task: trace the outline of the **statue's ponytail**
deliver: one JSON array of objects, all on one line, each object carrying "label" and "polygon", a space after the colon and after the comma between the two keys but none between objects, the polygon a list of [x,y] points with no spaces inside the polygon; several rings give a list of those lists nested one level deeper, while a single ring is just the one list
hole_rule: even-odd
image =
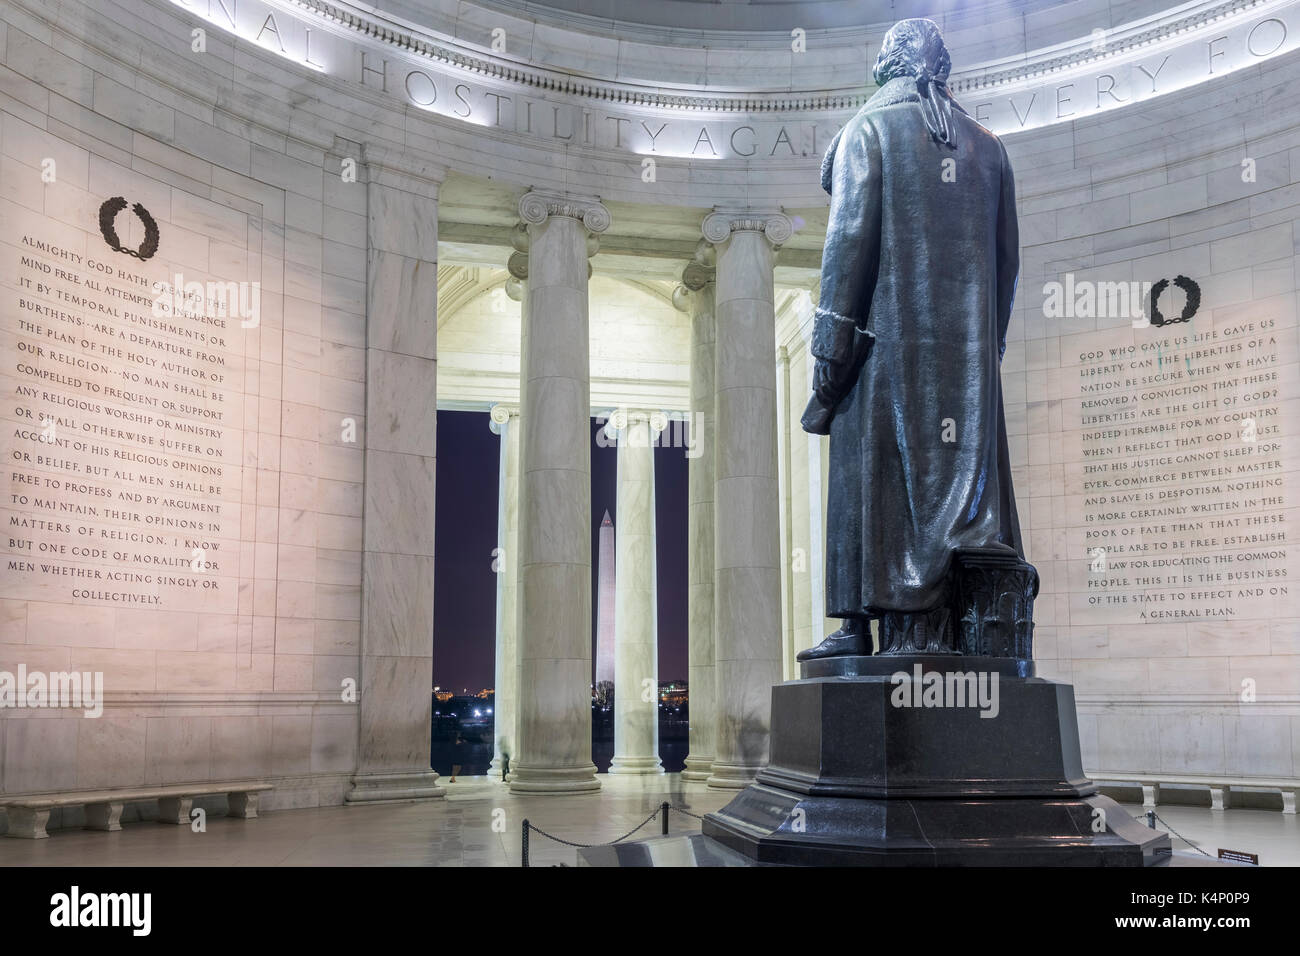
[{"label": "statue's ponytail", "polygon": [[876,83],[881,85],[901,75],[915,78],[923,118],[934,141],[956,148],[952,111],[953,105],[946,83],[951,65],[951,60],[937,25],[925,18],[913,18],[899,21],[885,35],[873,72]]}]

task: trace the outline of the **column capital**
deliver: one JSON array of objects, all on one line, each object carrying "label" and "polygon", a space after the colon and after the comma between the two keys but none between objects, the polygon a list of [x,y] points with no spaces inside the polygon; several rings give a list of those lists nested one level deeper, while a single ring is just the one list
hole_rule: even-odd
[{"label": "column capital", "polygon": [[635,408],[620,407],[607,412],[603,416],[606,422],[605,433],[609,438],[617,438],[617,433],[625,431],[632,425],[648,424],[652,433],[657,435],[667,428],[669,421],[669,414],[661,409]]},{"label": "column capital", "polygon": [[684,267],[681,279],[682,285],[692,292],[697,292],[701,290],[710,282],[716,281],[716,269],[693,260]]},{"label": "column capital", "polygon": [[529,259],[527,252],[513,252],[509,258],[507,264],[508,277],[505,283],[504,288],[507,296],[514,301],[522,302],[524,293],[523,282],[527,280]]},{"label": "column capital", "polygon": [[715,245],[723,243],[735,232],[748,231],[761,232],[775,248],[789,240],[793,233],[793,224],[789,217],[780,212],[753,210],[732,210],[717,208],[703,220],[701,228],[704,238]]},{"label": "column capital", "polygon": [[518,207],[520,218],[529,225],[540,225],[553,216],[567,217],[580,221],[591,235],[597,235],[607,230],[612,222],[609,211],[598,199],[568,196],[542,192],[534,190],[527,193],[520,199]]},{"label": "column capital", "polygon": [[501,435],[504,428],[513,418],[517,418],[520,414],[520,406],[516,404],[504,403],[497,403],[491,407],[489,427],[493,434]]},{"label": "column capital", "polygon": [[510,235],[510,243],[513,249],[519,253],[527,253],[529,249],[530,239],[526,223],[520,220],[512,229]]},{"label": "column capital", "polygon": [[514,252],[509,257],[507,263],[507,270],[512,277],[522,280],[526,280],[528,276],[529,266],[528,255],[524,252]]},{"label": "column capital", "polygon": [[700,239],[693,258],[687,263],[682,272],[680,284],[675,288],[672,297],[672,304],[679,312],[690,312],[690,293],[699,292],[716,279],[716,247],[706,239]]}]

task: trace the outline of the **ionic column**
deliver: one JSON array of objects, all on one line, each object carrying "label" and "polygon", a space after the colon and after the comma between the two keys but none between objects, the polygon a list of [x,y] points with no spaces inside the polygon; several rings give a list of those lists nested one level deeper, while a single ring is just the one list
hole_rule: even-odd
[{"label": "ionic column", "polygon": [[494,756],[488,771],[490,777],[501,778],[505,756],[514,760],[517,740],[517,615],[518,547],[519,406],[499,404],[490,409],[491,430],[500,437],[497,579],[497,599],[494,700]]},{"label": "ionic column", "polygon": [[379,147],[366,146],[364,157],[367,174],[367,269],[365,430],[358,750],[356,770],[346,802],[358,803],[444,796],[430,765],[434,551],[437,248],[438,188],[441,172]]},{"label": "ionic column", "polygon": [[674,303],[691,314],[690,401],[688,484],[688,628],[689,750],[682,779],[705,782],[711,774],[717,733],[714,629],[714,485],[715,387],[714,378],[715,348],[715,247],[702,239],[693,261],[686,266]]},{"label": "ionic column", "polygon": [[775,348],[774,250],[793,233],[790,220],[783,215],[713,213],[703,220],[703,235],[717,247],[715,389],[715,677],[717,692],[717,735],[709,787],[735,789],[747,786],[768,760],[771,687],[782,679],[781,580],[777,454],[777,398],[773,352]]},{"label": "ionic column", "polygon": [[519,211],[528,231],[528,260],[521,377],[520,577],[518,611],[518,746],[509,784],[512,792],[567,792],[599,790],[591,752],[590,374],[589,369],[588,256],[596,250],[595,236],[609,227],[609,213],[599,202],[529,192],[520,200]]},{"label": "ionic column", "polygon": [[615,748],[609,774],[663,774],[658,751],[657,607],[654,466],[654,439],[667,425],[666,415],[647,411],[618,409],[605,429],[617,440],[617,515],[614,642],[615,646]]}]

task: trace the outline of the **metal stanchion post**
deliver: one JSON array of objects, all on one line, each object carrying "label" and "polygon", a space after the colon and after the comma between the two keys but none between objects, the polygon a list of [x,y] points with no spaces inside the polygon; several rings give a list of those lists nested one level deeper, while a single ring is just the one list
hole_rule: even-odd
[{"label": "metal stanchion post", "polygon": [[522,853],[522,868],[529,868],[529,821],[525,818],[522,823],[521,843]]},{"label": "metal stanchion post", "polygon": [[661,835],[666,836],[669,834],[669,819],[670,805],[667,801],[661,804],[662,816],[662,820]]}]

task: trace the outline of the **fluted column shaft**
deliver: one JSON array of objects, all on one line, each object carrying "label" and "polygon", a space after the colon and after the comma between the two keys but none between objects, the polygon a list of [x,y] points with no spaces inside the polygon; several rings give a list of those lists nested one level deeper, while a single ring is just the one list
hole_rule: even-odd
[{"label": "fluted column shaft", "polygon": [[666,417],[641,410],[618,410],[611,421],[617,439],[617,514],[614,641],[615,651],[615,749],[609,770],[610,774],[655,774],[663,772],[658,753],[658,673],[654,455],[654,439],[666,423]]},{"label": "fluted column shaft", "polygon": [[712,265],[716,261],[713,246],[703,239],[695,260],[683,272],[683,287],[691,317],[690,400],[690,456],[688,464],[688,627],[689,749],[682,777],[687,780],[706,781],[712,770],[717,730],[714,629],[714,560],[715,326],[716,287]]},{"label": "fluted column shaft", "polygon": [[704,236],[717,246],[715,389],[715,679],[718,706],[716,746],[709,786],[719,788],[740,788],[749,784],[768,759],[771,687],[782,679],[781,580],[777,454],[777,395],[773,354],[775,346],[774,267],[775,247],[792,232],[787,217],[713,214],[704,221]]},{"label": "fluted column shaft", "polygon": [[489,770],[489,776],[501,779],[505,757],[515,759],[517,743],[517,661],[518,523],[519,516],[518,497],[520,430],[518,406],[500,404],[491,408],[491,428],[500,438],[497,580],[497,600],[494,699],[494,755]]},{"label": "fluted column shaft", "polygon": [[589,238],[609,227],[608,213],[600,203],[529,193],[520,201],[520,215],[528,228],[528,257],[522,362],[520,518],[518,753],[509,784],[512,791],[549,793],[599,790],[591,755],[591,618],[589,314],[588,310]]}]

